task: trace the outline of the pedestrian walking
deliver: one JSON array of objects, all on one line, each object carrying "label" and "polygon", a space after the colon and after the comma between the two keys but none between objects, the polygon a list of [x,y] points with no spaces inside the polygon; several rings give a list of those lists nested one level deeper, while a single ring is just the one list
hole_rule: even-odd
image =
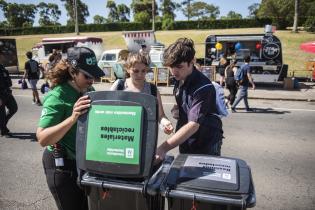
[{"label": "pedestrian walking", "polygon": [[[12,86],[12,82],[9,73],[1,63],[0,65],[0,122],[1,136],[11,136],[11,133],[7,126],[8,122],[13,115],[17,112],[18,108],[17,102],[16,101],[12,93],[11,86]],[[7,109],[8,111],[5,110]]]},{"label": "pedestrian walking", "polygon": [[33,104],[38,104],[36,105],[40,106],[42,105],[37,89],[37,83],[39,79],[40,71],[39,63],[36,61],[32,59],[32,52],[28,51],[26,54],[28,61],[25,62],[25,70],[23,78],[23,80],[28,79],[30,85],[32,90],[33,100]]},{"label": "pedestrian walking", "polygon": [[48,73],[48,79],[50,80],[52,89],[45,96],[42,113],[39,121],[39,125],[36,134],[39,142],[41,146],[46,147],[43,154],[43,165],[48,186],[56,202],[58,209],[63,210],[73,209],[78,210],[88,210],[87,199],[84,191],[79,188],[77,184],[76,151],[76,123],[79,116],[87,112],[90,105],[90,101],[88,96],[81,96],[85,93],[94,89],[92,86],[94,78],[98,78],[104,76],[103,72],[97,65],[96,57],[93,51],[88,48],[82,47],[74,47],[67,50],[67,60],[62,60],[57,63],[53,70]]},{"label": "pedestrian walking", "polygon": [[250,66],[249,67],[250,60],[250,56],[245,56],[244,61],[245,62],[236,73],[235,78],[236,81],[239,86],[236,99],[232,105],[231,108],[232,112],[236,112],[236,107],[242,99],[243,101],[244,99],[245,108],[247,112],[254,111],[249,107],[248,100],[248,94],[249,82],[252,86],[253,91],[255,89],[255,85],[251,75]]},{"label": "pedestrian walking", "polygon": [[228,103],[231,107],[233,103],[234,103],[238,88],[237,87],[236,80],[235,82],[234,75],[236,74],[237,70],[238,69],[236,65],[237,61],[235,60],[233,60],[230,65],[226,67],[225,72],[225,87],[229,90],[229,94],[227,97],[227,105]]}]

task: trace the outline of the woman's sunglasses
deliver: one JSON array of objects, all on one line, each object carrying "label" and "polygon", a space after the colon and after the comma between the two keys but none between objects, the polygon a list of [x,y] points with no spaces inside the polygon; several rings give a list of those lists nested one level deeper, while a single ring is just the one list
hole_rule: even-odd
[{"label": "woman's sunglasses", "polygon": [[85,79],[89,80],[93,80],[95,78],[93,77],[92,77],[82,72],[80,72],[84,75]]}]

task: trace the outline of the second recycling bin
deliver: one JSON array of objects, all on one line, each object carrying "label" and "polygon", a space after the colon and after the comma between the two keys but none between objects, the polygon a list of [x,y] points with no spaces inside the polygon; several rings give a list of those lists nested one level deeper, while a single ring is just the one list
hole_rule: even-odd
[{"label": "second recycling bin", "polygon": [[153,96],[139,93],[120,91],[101,91],[88,93],[91,100],[91,106],[88,113],[79,118],[77,126],[76,154],[77,166],[79,173],[78,184],[84,188],[88,196],[89,210],[113,209],[118,210],[137,210],[164,209],[164,200],[157,192],[153,196],[147,194],[147,190],[151,176],[154,172],[153,165],[154,156],[157,142],[157,116],[158,112],[157,105],[157,99]]},{"label": "second recycling bin", "polygon": [[168,208],[174,210],[206,209],[211,210],[241,210],[255,206],[256,200],[255,192],[250,168],[245,161],[239,159],[223,157],[219,157],[204,155],[197,155],[179,154],[174,161],[161,187],[161,192],[168,201]]}]

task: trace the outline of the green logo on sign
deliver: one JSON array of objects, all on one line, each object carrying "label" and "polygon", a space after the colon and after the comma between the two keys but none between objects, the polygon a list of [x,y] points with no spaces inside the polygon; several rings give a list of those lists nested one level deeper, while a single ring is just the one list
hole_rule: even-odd
[{"label": "green logo on sign", "polygon": [[86,158],[88,160],[114,163],[135,164],[139,164],[140,160],[141,131],[142,117],[142,107],[138,106],[120,106],[98,105],[92,105],[92,107],[89,111]]}]

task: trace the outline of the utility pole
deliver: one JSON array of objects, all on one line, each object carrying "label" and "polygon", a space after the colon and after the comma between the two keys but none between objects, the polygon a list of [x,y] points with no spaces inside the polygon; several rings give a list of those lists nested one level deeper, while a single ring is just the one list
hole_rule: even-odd
[{"label": "utility pole", "polygon": [[155,29],[155,0],[152,0],[152,30],[154,33]]},{"label": "utility pole", "polygon": [[79,35],[79,31],[78,18],[78,13],[77,4],[77,0],[74,0],[74,6],[75,20],[75,31],[76,35]]}]

